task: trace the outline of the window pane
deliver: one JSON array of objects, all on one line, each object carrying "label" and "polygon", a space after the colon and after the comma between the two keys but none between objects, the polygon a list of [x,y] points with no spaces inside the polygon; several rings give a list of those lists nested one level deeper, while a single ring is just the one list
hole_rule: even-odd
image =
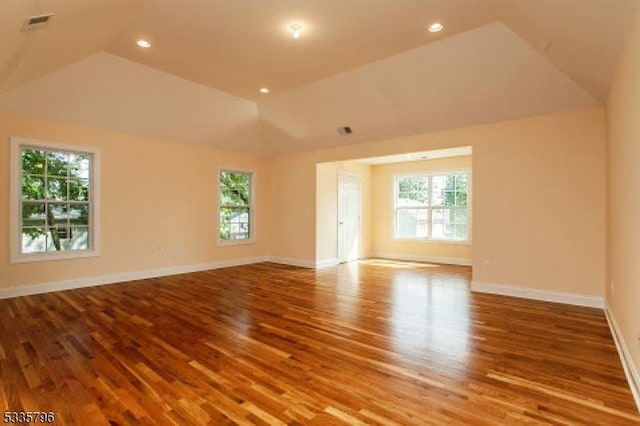
[{"label": "window pane", "polygon": [[52,200],[66,201],[68,193],[67,178],[57,178],[49,177],[47,180],[47,199]]},{"label": "window pane", "polygon": [[468,196],[467,197],[468,178],[466,174],[460,174],[455,176],[455,196],[456,206],[465,207],[467,206],[467,202]]},{"label": "window pane", "polygon": [[46,209],[45,204],[41,203],[37,203],[23,202],[22,207],[22,225],[29,227],[41,227],[45,225],[46,215]]},{"label": "window pane", "polygon": [[69,179],[69,200],[74,201],[89,201],[89,180],[85,179]]},{"label": "window pane", "polygon": [[250,224],[249,217],[250,219],[250,212],[248,208],[235,208],[227,207],[225,208],[221,208],[220,216],[221,220],[220,227],[220,238],[225,239],[246,239],[250,238],[250,232],[249,228]]},{"label": "window pane", "polygon": [[398,178],[396,182],[396,191],[397,197],[396,202],[396,206],[400,207],[419,206],[427,206],[429,201],[428,186],[428,177],[424,176],[414,176],[408,177]]},{"label": "window pane", "polygon": [[47,154],[46,172],[48,176],[67,176],[68,170],[68,154],[63,152],[48,151]]},{"label": "window pane", "polygon": [[60,238],[57,227],[47,227],[46,242],[46,251],[49,252],[61,251],[62,250]]},{"label": "window pane", "polygon": [[31,175],[22,175],[22,198],[25,200],[44,200],[44,178]]},{"label": "window pane", "polygon": [[468,240],[468,211],[465,209],[456,209],[455,212],[455,233],[454,238],[460,240]]},{"label": "window pane", "polygon": [[37,253],[45,251],[46,243],[46,229],[42,227],[38,228],[26,227],[22,227],[22,253]]},{"label": "window pane", "polygon": [[220,205],[239,206],[248,206],[250,203],[250,174],[244,173],[236,173],[223,171],[220,175]]},{"label": "window pane", "polygon": [[89,223],[88,217],[89,217],[89,204],[71,204],[69,210],[70,225],[88,225]]},{"label": "window pane", "polygon": [[432,178],[432,206],[441,206],[445,205],[445,197],[443,193],[445,190],[447,183],[447,175],[433,175]]},{"label": "window pane", "polygon": [[68,223],[68,205],[64,204],[50,204],[47,206],[48,210],[47,226],[66,226]]},{"label": "window pane", "polygon": [[433,209],[432,216],[432,238],[436,239],[453,240],[466,240],[468,236],[467,211],[466,209],[455,209],[439,208],[437,209]]},{"label": "window pane", "polygon": [[417,238],[421,237],[423,238],[427,236],[428,210],[426,209],[398,208],[396,211],[396,236],[402,238]]},{"label": "window pane", "polygon": [[432,238],[437,239],[447,239],[451,233],[450,228],[449,222],[450,214],[449,216],[450,209],[432,209]]},{"label": "window pane", "polygon": [[26,174],[44,174],[45,164],[45,151],[32,149],[22,149],[22,171]]},{"label": "window pane", "polygon": [[221,205],[244,206],[249,204],[248,195],[240,190],[233,188],[222,188],[221,195]]},{"label": "window pane", "polygon": [[64,241],[63,246],[63,250],[88,250],[90,247],[89,232],[89,228],[84,226],[71,226],[69,229],[70,233]]},{"label": "window pane", "polygon": [[237,208],[233,209],[229,217],[230,230],[229,231],[229,239],[249,239],[249,209],[243,208]]},{"label": "window pane", "polygon": [[219,231],[220,239],[226,240],[229,239],[230,228],[229,219],[229,213],[228,213],[230,209],[226,208],[220,208],[220,227]]},{"label": "window pane", "polygon": [[462,207],[467,205],[467,176],[462,174],[453,174],[449,175],[439,175],[433,176],[432,184],[433,198],[433,205],[447,207],[461,206]]},{"label": "window pane", "polygon": [[70,177],[78,178],[83,179],[89,179],[90,171],[90,165],[91,157],[86,154],[71,154],[69,157],[69,173]]}]

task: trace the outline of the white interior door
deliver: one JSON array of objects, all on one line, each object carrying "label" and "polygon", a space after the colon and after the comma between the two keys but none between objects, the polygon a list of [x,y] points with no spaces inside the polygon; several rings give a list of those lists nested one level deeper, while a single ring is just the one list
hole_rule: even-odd
[{"label": "white interior door", "polygon": [[338,259],[340,263],[358,259],[359,255],[360,237],[360,181],[358,175],[345,174],[339,173],[338,178]]}]

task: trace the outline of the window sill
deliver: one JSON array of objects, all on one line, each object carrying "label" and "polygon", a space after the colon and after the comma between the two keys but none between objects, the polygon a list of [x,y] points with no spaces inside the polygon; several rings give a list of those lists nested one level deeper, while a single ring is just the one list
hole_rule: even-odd
[{"label": "window sill", "polygon": [[256,240],[254,239],[239,239],[235,240],[218,240],[217,245],[217,246],[221,247],[226,246],[250,245],[256,244]]},{"label": "window sill", "polygon": [[463,245],[471,245],[473,241],[469,240],[448,240],[440,239],[418,238],[412,238],[394,237],[393,240],[399,242],[412,242],[425,243],[440,244]]},{"label": "window sill", "polygon": [[38,253],[30,254],[14,254],[11,258],[11,264],[22,263],[31,263],[53,261],[69,260],[96,257],[100,256],[100,252],[96,250],[89,251],[67,252]]}]

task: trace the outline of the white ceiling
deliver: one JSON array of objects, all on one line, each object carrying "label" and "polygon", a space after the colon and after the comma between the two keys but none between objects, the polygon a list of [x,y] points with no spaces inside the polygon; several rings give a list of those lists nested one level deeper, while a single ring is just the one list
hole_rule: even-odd
[{"label": "white ceiling", "polygon": [[[488,23],[495,18],[493,0],[245,0],[154,0],[135,17],[135,23],[116,36],[108,48],[109,52],[251,99],[257,97],[259,87],[268,86],[276,94],[425,44]],[[427,23],[439,18],[447,23],[447,33],[436,35],[427,32]],[[142,36],[152,40],[157,48],[141,52],[131,41]],[[292,22],[302,22],[304,26],[303,38],[292,40],[289,29]]]},{"label": "white ceiling", "polygon": [[[334,76],[292,90],[284,94],[259,101],[259,113],[268,137],[268,150],[272,152],[286,152],[294,150],[305,150],[447,129],[597,105],[597,101],[583,88],[569,78],[502,24],[491,24]],[[336,128],[340,126],[351,126],[353,133],[347,136],[340,135]]]},{"label": "white ceiling", "polygon": [[[340,0],[107,0],[1,0],[0,5],[0,108],[133,133],[230,149],[278,152],[289,152],[480,123],[599,104],[605,100],[626,33],[640,3],[636,0]],[[19,32],[27,15],[55,12],[55,20],[43,31]],[[303,38],[294,41],[286,30],[293,20],[305,23]],[[446,25],[444,32],[433,35],[425,29],[436,18]],[[339,139],[335,128],[349,124],[356,132],[348,138]],[[154,46],[142,51],[133,44],[138,37],[148,38]],[[271,95],[260,96],[257,92],[262,85],[271,88]],[[125,93],[125,98],[116,99],[112,93]]]},{"label": "white ceiling", "polygon": [[172,75],[107,53],[96,53],[78,62],[50,73],[25,85],[0,95],[0,108],[62,121],[78,123],[132,134],[244,151],[263,153],[264,144],[261,139],[256,103]]}]

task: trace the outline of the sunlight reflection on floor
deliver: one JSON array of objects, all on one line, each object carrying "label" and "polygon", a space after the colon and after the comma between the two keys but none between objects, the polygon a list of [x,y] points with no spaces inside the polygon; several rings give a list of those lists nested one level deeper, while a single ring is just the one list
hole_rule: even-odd
[{"label": "sunlight reflection on floor", "polygon": [[375,266],[380,266],[398,269],[401,268],[438,268],[442,265],[431,263],[393,260],[381,259],[373,258],[375,259],[368,259],[360,260],[359,263]]}]

